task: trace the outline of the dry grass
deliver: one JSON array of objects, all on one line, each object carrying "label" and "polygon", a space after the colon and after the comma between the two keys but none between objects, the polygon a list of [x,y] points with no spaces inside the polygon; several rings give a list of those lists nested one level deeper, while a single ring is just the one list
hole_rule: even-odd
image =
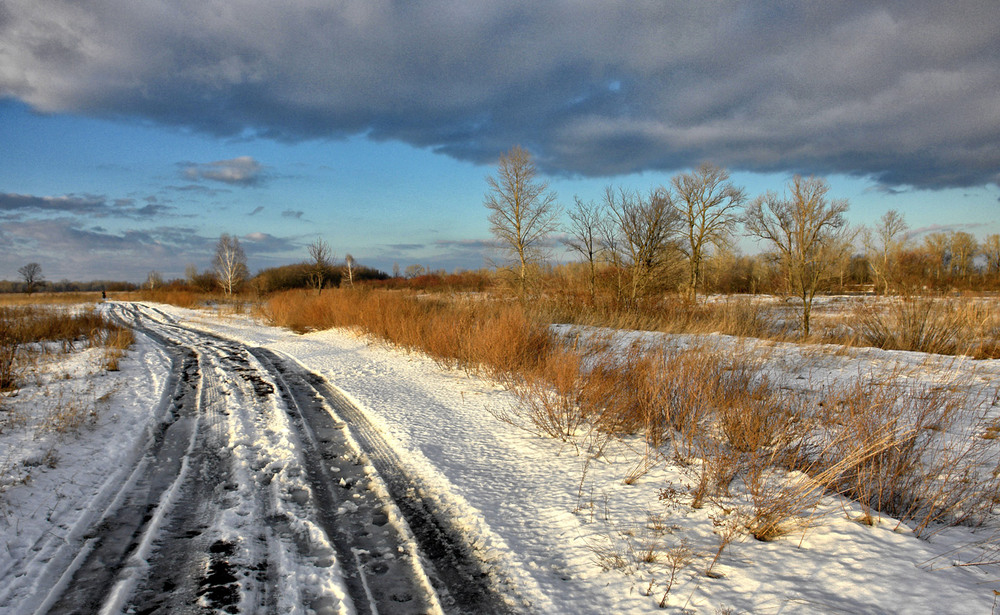
[{"label": "dry grass", "polygon": [[101,292],[63,292],[55,293],[51,292],[23,293],[0,293],[0,307],[55,305],[95,304],[101,301]]},{"label": "dry grass", "polygon": [[118,361],[134,340],[131,330],[109,321],[93,309],[69,310],[59,307],[28,306],[0,307],[0,392],[14,391],[18,388],[22,370],[31,360],[32,353],[48,351],[48,344],[59,344],[64,351],[71,351],[77,344],[105,349],[105,368],[117,369]]},{"label": "dry grass", "polygon": [[594,302],[581,299],[580,295],[565,293],[549,293],[538,298],[538,307],[546,321],[623,329],[646,330],[670,333],[719,333],[736,336],[785,339],[792,332],[776,324],[771,305],[751,297],[726,297],[720,301],[694,303],[684,297],[669,294],[647,298],[634,305],[627,306],[608,297],[600,297]]},{"label": "dry grass", "polygon": [[[879,512],[913,523],[918,534],[935,524],[978,524],[990,513],[1000,493],[1000,482],[982,470],[993,465],[988,441],[975,436],[987,431],[990,426],[978,409],[981,401],[968,387],[956,385],[948,387],[910,387],[900,377],[862,378],[847,386],[827,393],[823,403],[823,422],[826,429],[835,434],[822,454],[814,456],[821,467],[843,466],[830,486],[859,502],[866,511],[862,520],[871,523]],[[859,455],[858,450],[877,449],[871,454]],[[842,459],[856,459],[845,467]],[[884,446],[873,445],[884,441]]]},{"label": "dry grass", "polygon": [[855,310],[853,330],[859,344],[893,350],[905,350],[949,355],[964,354],[979,358],[1000,358],[1000,313],[993,304],[971,299],[950,299],[927,297],[904,297],[885,305],[864,305]]},{"label": "dry grass", "polygon": [[300,332],[338,327],[353,328],[406,350],[423,352],[447,367],[457,367],[499,379],[515,373],[531,373],[541,368],[553,343],[544,324],[533,318],[525,306],[516,302],[480,302],[421,296],[414,293],[340,289],[317,295],[293,291],[273,296],[261,307],[262,315],[272,323]]}]

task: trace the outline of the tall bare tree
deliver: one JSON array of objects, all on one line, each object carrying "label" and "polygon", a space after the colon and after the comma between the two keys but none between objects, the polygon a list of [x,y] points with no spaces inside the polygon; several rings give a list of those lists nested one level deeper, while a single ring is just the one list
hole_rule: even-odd
[{"label": "tall bare tree", "polygon": [[601,207],[592,201],[584,203],[579,197],[574,197],[574,206],[568,213],[570,223],[567,229],[570,235],[565,241],[566,245],[583,256],[589,267],[589,291],[591,303],[595,301],[596,287],[596,269],[597,259],[601,249],[600,233],[603,216]]},{"label": "tall bare tree", "polygon": [[42,273],[42,268],[39,263],[33,262],[25,265],[19,268],[18,272],[25,284],[25,292],[31,294],[41,286],[44,282],[44,277]]},{"label": "tall bare tree", "polygon": [[324,239],[317,239],[308,246],[308,252],[313,261],[311,265],[309,276],[310,283],[317,291],[317,295],[320,295],[333,257],[329,244]]},{"label": "tall bare tree", "polygon": [[356,262],[353,256],[348,252],[345,257],[345,265],[348,276],[349,285],[353,288],[354,278],[354,270]]},{"label": "tall bare tree", "polygon": [[629,302],[633,304],[653,288],[655,280],[664,276],[677,249],[676,242],[679,218],[671,202],[671,196],[668,191],[662,188],[651,190],[647,197],[635,191],[609,186],[605,189],[604,200],[607,213],[607,222],[603,226],[605,248],[609,250],[613,264],[628,272],[629,290]]},{"label": "tall bare tree", "polygon": [[218,282],[228,296],[233,294],[248,277],[248,273],[245,254],[236,236],[223,233],[217,243],[214,264]]},{"label": "tall bare tree", "polygon": [[554,192],[549,191],[547,182],[538,180],[536,167],[529,152],[518,145],[500,157],[495,175],[486,177],[489,189],[484,198],[484,204],[490,212],[489,217],[491,231],[518,267],[519,286],[522,294],[526,291],[529,267],[539,262],[544,254],[544,241],[557,227],[557,221],[560,211]]},{"label": "tall bare tree", "polygon": [[863,240],[868,260],[869,267],[877,284],[881,284],[883,294],[889,294],[895,276],[899,256],[904,249],[907,241],[905,233],[908,227],[902,214],[894,209],[886,212],[880,219],[873,231],[865,230]]},{"label": "tall bare tree", "polygon": [[696,299],[698,286],[702,280],[702,266],[710,246],[721,247],[726,244],[739,222],[740,214],[739,210],[746,200],[745,190],[732,183],[726,170],[705,162],[690,173],[676,175],[671,180],[674,196],[671,202],[679,216],[683,239],[678,245],[688,261],[688,291],[692,299]]},{"label": "tall bare tree", "polygon": [[853,238],[844,215],[850,206],[845,199],[828,200],[829,184],[821,178],[795,176],[788,186],[788,194],[784,197],[770,191],[747,207],[744,222],[747,232],[771,244],[777,251],[785,271],[790,291],[799,296],[803,302],[802,315],[802,329],[805,336],[809,336],[811,308],[814,298],[822,283],[834,273],[835,265],[841,261]]}]

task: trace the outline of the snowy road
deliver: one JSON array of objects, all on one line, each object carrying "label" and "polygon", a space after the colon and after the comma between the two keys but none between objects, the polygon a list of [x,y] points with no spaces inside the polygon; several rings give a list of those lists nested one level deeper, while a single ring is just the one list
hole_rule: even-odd
[{"label": "snowy road", "polygon": [[92,613],[275,612],[358,613],[507,612],[506,606],[457,534],[419,498],[391,451],[363,416],[319,377],[275,353],[186,329],[153,308],[120,304],[112,313],[161,345],[172,359],[164,402],[167,406],[142,458],[73,555],[56,558],[45,568],[52,584],[34,612]]}]

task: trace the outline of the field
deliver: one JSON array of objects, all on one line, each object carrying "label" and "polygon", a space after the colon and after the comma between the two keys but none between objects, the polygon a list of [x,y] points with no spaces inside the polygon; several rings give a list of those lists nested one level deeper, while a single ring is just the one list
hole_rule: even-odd
[{"label": "field", "polygon": [[[998,557],[996,505],[1000,498],[1000,362],[996,361],[997,314],[994,300],[828,298],[819,307],[812,339],[795,339],[795,308],[773,298],[711,298],[693,309],[665,302],[645,317],[646,332],[626,328],[625,315],[581,311],[571,314],[557,301],[518,302],[484,294],[433,294],[361,290],[279,294],[263,303],[198,309],[158,306],[168,321],[281,353],[323,377],[370,417],[422,483],[423,497],[458,524],[501,585],[515,589],[517,611],[546,612],[987,612],[993,609]],[[126,403],[113,378],[134,379],[148,370],[146,390],[165,379],[149,341],[139,335],[134,351],[107,377],[104,345],[83,351],[84,342],[26,341],[15,396],[3,400],[4,481],[0,493],[9,570],[28,534],[48,531],[40,509],[64,507],[65,495],[45,505],[34,485],[83,482],[59,460],[73,458],[97,433],[132,439],[112,415],[141,420],[142,410]],[[85,419],[50,428],[43,399],[94,398],[83,406]]]}]

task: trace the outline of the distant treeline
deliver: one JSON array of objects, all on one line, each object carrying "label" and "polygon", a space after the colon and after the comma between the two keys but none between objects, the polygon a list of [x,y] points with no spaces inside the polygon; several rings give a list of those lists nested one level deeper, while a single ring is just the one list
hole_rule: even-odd
[{"label": "distant treeline", "polygon": [[[66,280],[55,282],[48,281],[36,282],[35,291],[54,292],[90,292],[105,291],[109,292],[130,291],[138,289],[138,285],[133,283],[120,281],[98,280],[83,282],[78,282]],[[0,293],[19,293],[28,292],[28,285],[22,281],[14,281],[0,280]]]}]

